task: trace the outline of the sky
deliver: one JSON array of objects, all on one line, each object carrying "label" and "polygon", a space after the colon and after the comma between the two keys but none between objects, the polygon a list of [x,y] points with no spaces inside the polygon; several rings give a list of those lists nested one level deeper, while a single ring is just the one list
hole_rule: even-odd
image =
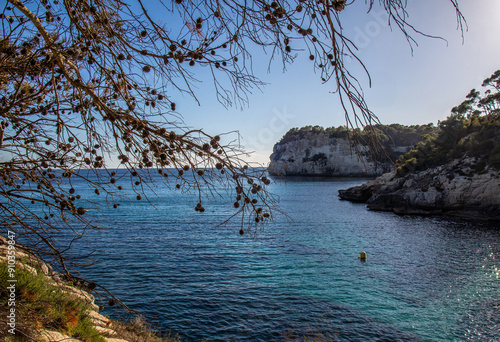
[{"label": "sky", "polygon": [[[413,52],[399,29],[387,27],[387,16],[380,7],[374,7],[369,14],[364,1],[358,0],[340,13],[345,35],[352,39],[358,48],[358,55],[369,71],[372,83],[370,88],[365,73],[353,62],[351,69],[360,81],[369,107],[384,124],[398,123],[407,125],[435,123],[449,116],[451,108],[462,102],[471,88],[480,88],[483,80],[500,68],[500,19],[500,0],[458,0],[460,7],[467,21],[468,28],[463,37],[457,26],[455,11],[449,0],[408,0],[409,22],[422,32],[446,39],[434,39],[412,34],[419,46],[413,46]],[[267,165],[273,146],[290,128],[317,125],[325,127],[346,125],[345,119],[336,94],[331,94],[335,84],[322,84],[319,74],[315,72],[305,53],[300,55],[285,73],[278,62],[267,72],[268,60],[260,55],[254,66],[255,75],[268,84],[260,90],[255,90],[249,96],[249,104],[244,108],[225,108],[216,101],[213,86],[210,82],[197,84],[197,93],[200,105],[186,97],[179,111],[183,116],[186,124],[194,128],[201,128],[211,134],[231,132],[226,139],[234,139],[247,151],[252,153],[246,160]]]}]

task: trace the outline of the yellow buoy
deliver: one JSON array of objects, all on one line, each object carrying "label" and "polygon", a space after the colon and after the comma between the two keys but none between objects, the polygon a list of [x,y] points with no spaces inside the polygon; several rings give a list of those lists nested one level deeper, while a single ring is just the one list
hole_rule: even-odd
[{"label": "yellow buoy", "polygon": [[363,261],[367,260],[366,259],[366,252],[362,251],[360,254],[360,255],[359,259]]}]

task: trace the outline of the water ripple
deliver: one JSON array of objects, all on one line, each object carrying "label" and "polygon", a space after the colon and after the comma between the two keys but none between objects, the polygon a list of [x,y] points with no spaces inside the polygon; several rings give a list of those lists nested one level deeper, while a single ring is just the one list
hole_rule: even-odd
[{"label": "water ripple", "polygon": [[[137,201],[122,204],[119,217],[114,210],[100,219],[112,228],[102,233],[88,235],[82,250],[97,249],[104,262],[84,272],[112,291],[132,308],[142,311],[162,330],[178,334],[187,341],[281,341],[286,336],[325,336],[341,341],[499,341],[500,319],[500,281],[500,231],[497,227],[475,223],[453,222],[440,219],[396,216],[392,214],[366,211],[363,206],[337,200],[337,189],[355,185],[357,181],[298,181],[275,186],[274,190],[281,196],[283,209],[293,217],[294,223],[279,219],[255,239],[238,235],[238,226],[216,227],[222,216],[213,209],[225,203],[214,203],[207,216],[192,212],[192,197],[160,192],[155,204],[160,210],[155,210]],[[356,258],[363,249],[368,253],[367,262],[361,262]],[[105,314],[116,315],[114,311],[107,307]]]}]

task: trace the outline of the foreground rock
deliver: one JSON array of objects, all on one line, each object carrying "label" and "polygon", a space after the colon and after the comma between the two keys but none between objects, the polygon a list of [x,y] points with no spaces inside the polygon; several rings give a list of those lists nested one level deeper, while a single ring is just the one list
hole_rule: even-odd
[{"label": "foreground rock", "polygon": [[500,217],[500,171],[491,169],[484,170],[480,174],[475,171],[475,161],[472,157],[467,159],[457,160],[442,166],[412,173],[404,177],[396,177],[394,172],[386,174],[374,180],[357,187],[339,191],[339,198],[355,202],[366,203],[369,209],[379,211],[391,211],[398,214],[443,215],[498,221]]},{"label": "foreground rock", "polygon": [[[14,260],[9,253],[9,240],[0,235],[0,263],[8,263],[15,264],[15,269],[25,271],[33,277],[30,281],[46,285],[40,285],[48,287],[53,294],[59,291],[72,298],[85,304],[85,310],[83,316],[77,316],[75,312],[68,313],[66,317],[71,317],[66,325],[57,329],[58,322],[52,322],[48,316],[46,321],[51,323],[46,327],[41,321],[37,321],[36,329],[20,332],[18,327],[15,334],[29,336],[29,340],[48,342],[79,342],[90,341],[113,342],[177,342],[179,339],[162,339],[154,334],[142,317],[138,317],[129,323],[112,320],[99,313],[99,307],[95,302],[95,298],[88,287],[82,284],[76,285],[61,274],[54,271],[51,266],[45,263],[32,253],[26,247],[16,243]],[[92,328],[91,335],[80,338],[69,336],[67,332],[69,326],[75,327],[79,324],[80,318],[84,317],[90,319]],[[37,292],[31,293],[25,290],[18,291],[16,281],[16,304],[22,305],[24,300],[31,301],[39,300]],[[46,312],[56,312],[58,308],[54,308]],[[6,311],[2,311],[2,315],[6,316]]]}]

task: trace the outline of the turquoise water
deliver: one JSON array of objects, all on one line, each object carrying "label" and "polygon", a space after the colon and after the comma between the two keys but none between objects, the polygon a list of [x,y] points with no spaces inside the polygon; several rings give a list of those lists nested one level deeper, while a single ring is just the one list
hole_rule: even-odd
[{"label": "turquoise water", "polygon": [[[90,234],[79,245],[84,250],[97,249],[102,262],[84,271],[87,275],[112,291],[131,308],[142,312],[160,329],[179,335],[188,341],[280,341],[286,335],[321,335],[342,341],[500,341],[500,228],[496,225],[473,222],[456,222],[433,218],[397,216],[393,214],[367,211],[365,206],[338,200],[337,190],[360,184],[363,180],[294,179],[271,185],[271,190],[280,196],[282,208],[294,221],[279,217],[256,236],[239,236],[237,225],[215,227],[232,211],[230,204],[220,201],[211,203],[203,214],[193,211],[196,198],[161,190],[150,199],[155,209],[145,201],[122,201],[119,210],[107,209],[98,217],[109,230]],[[357,257],[362,250],[367,252],[367,262],[361,262]],[[105,308],[105,314],[118,315],[112,308]]]}]

